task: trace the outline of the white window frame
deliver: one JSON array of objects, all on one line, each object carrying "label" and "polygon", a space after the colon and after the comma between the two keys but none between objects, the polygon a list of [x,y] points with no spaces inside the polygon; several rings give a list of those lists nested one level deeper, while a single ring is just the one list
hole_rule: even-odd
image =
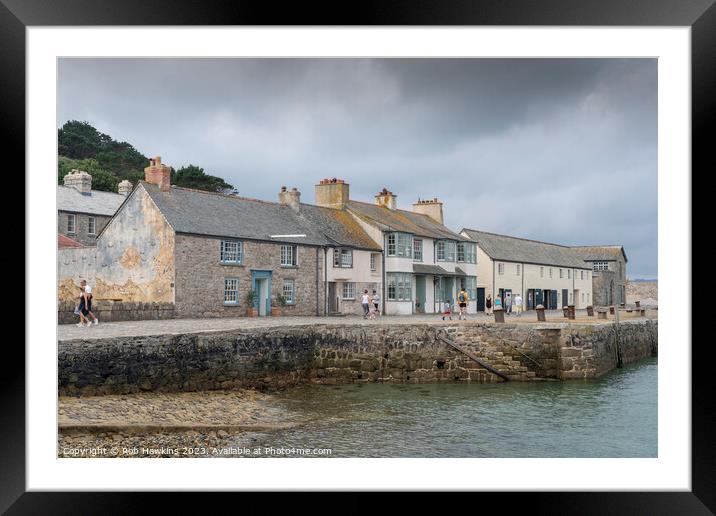
[{"label": "white window frame", "polygon": [[[243,242],[236,240],[221,240],[220,245],[220,262],[223,264],[243,264]],[[236,246],[236,250],[230,250],[228,246]]]},{"label": "white window frame", "polygon": [[333,268],[353,268],[353,249],[338,248],[334,248],[333,263]]},{"label": "white window frame", "polygon": [[341,291],[341,295],[343,300],[356,300],[356,282],[343,282]]},{"label": "white window frame", "polygon": [[286,300],[286,304],[295,304],[295,280],[292,278],[284,278],[282,288],[282,294],[285,300]]},{"label": "white window frame", "polygon": [[224,278],[224,299],[223,304],[229,306],[234,306],[239,304],[239,278],[229,277],[231,278]]},{"label": "white window frame", "polygon": [[521,275],[521,264],[516,264],[516,275],[519,276]]},{"label": "white window frame", "polygon": [[96,217],[94,216],[88,216],[88,235],[96,235]]},{"label": "white window frame", "polygon": [[423,262],[423,239],[413,238],[413,261]]},{"label": "white window frame", "polygon": [[412,274],[403,272],[386,273],[387,294],[389,301],[412,301]]},{"label": "white window frame", "polygon": [[68,214],[67,223],[67,233],[70,234],[76,234],[76,215],[74,214]]},{"label": "white window frame", "polygon": [[607,261],[594,261],[592,265],[593,265],[593,271],[595,272],[604,271],[608,271],[609,269],[609,262]]},{"label": "white window frame", "polygon": [[377,270],[376,265],[376,259],[378,255],[377,253],[371,253],[370,256],[370,269],[373,273],[374,272]]},{"label": "white window frame", "polygon": [[553,277],[553,269],[551,266],[549,269],[549,278],[552,279]]},{"label": "white window frame", "polygon": [[544,276],[544,267],[542,266],[540,266],[540,278],[543,278]]},{"label": "white window frame", "polygon": [[500,262],[499,264],[498,262],[498,275],[504,275],[504,263]]},{"label": "white window frame", "polygon": [[559,278],[562,279],[563,279],[563,270],[561,267],[559,270]]},{"label": "white window frame", "polygon": [[281,267],[297,267],[297,246],[292,244],[281,244],[281,251],[280,255],[281,259]]},{"label": "white window frame", "polygon": [[572,271],[571,269],[567,269],[567,279],[571,279],[572,277]]}]

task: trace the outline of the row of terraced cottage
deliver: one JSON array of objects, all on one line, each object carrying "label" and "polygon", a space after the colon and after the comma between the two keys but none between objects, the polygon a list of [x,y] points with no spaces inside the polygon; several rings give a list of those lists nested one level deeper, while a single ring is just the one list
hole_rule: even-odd
[{"label": "row of terraced cottage", "polygon": [[[58,253],[59,300],[69,302],[76,298],[81,278],[93,285],[95,301],[153,303],[172,306],[172,317],[270,315],[280,301],[282,315],[314,315],[362,313],[360,298],[363,290],[380,294],[383,314],[439,313],[445,300],[454,304],[459,290],[464,287],[470,296],[469,314],[484,310],[486,296],[508,298],[520,293],[528,310],[540,304],[553,309],[573,303],[577,308],[625,302],[626,254],[621,246],[569,247],[468,229],[455,232],[443,224],[443,204],[437,199],[415,201],[411,210],[397,209],[397,196],[384,188],[371,203],[351,199],[349,184],[341,179],[322,179],[315,187],[315,204],[302,203],[298,189],[280,188],[278,203],[171,186],[169,169],[157,156],[145,170],[145,179],[132,188],[123,182],[120,193],[96,192],[87,187],[86,173],[79,172],[58,189],[58,225],[61,243]],[[115,200],[102,202],[105,213],[114,202],[114,214],[103,213],[103,224],[78,242],[74,241],[81,220],[101,216],[92,212],[96,198],[114,194]]]}]

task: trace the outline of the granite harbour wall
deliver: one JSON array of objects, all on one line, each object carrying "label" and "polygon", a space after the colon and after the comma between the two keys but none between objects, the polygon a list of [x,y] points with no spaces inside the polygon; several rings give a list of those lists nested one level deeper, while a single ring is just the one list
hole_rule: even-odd
[{"label": "granite harbour wall", "polygon": [[465,323],[450,327],[425,324],[366,325],[336,324],[245,329],[230,331],[59,341],[58,372],[59,395],[93,395],[154,391],[165,392],[247,388],[274,389],[309,382],[332,384],[359,382],[483,382],[582,379],[596,378],[618,366],[656,355],[658,351],[658,322],[651,320],[622,322],[617,330],[612,322],[601,324],[505,324]]}]

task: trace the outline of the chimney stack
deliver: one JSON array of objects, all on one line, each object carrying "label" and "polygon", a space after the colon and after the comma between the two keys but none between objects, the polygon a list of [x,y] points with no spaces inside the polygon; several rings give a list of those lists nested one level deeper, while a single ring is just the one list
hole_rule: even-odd
[{"label": "chimney stack", "polygon": [[162,191],[169,192],[171,187],[170,180],[171,169],[166,165],[162,164],[160,155],[150,159],[150,166],[144,169],[146,182],[152,184],[159,186]]},{"label": "chimney stack", "polygon": [[65,186],[74,188],[84,195],[91,195],[92,176],[86,172],[75,169],[72,169],[70,173],[64,176],[63,180]]},{"label": "chimney stack", "polygon": [[386,207],[394,211],[397,207],[397,195],[395,195],[390,191],[386,188],[383,188],[375,197],[376,204],[380,206]]},{"label": "chimney stack", "polygon": [[349,199],[349,184],[340,179],[334,178],[330,179],[327,178],[320,180],[319,185],[315,185],[315,203],[319,206],[344,209]]},{"label": "chimney stack", "polygon": [[417,199],[419,200],[413,204],[413,212],[426,215],[440,224],[443,225],[443,203],[436,198],[428,200]]},{"label": "chimney stack", "polygon": [[122,195],[126,196],[130,193],[131,193],[133,186],[131,182],[125,179],[126,180],[121,181],[118,186],[118,193]]},{"label": "chimney stack", "polygon": [[293,211],[298,212],[300,207],[300,192],[297,188],[293,188],[289,191],[286,186],[282,186],[279,195],[279,202],[280,204],[289,206]]}]

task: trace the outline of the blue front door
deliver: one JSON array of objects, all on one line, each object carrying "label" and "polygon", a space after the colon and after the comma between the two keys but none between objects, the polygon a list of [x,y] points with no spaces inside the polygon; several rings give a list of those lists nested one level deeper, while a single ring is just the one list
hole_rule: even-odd
[{"label": "blue front door", "polygon": [[254,304],[254,308],[257,309],[259,316],[266,316],[270,315],[271,301],[271,287],[272,271],[258,270],[252,270],[252,288],[256,294]]}]

